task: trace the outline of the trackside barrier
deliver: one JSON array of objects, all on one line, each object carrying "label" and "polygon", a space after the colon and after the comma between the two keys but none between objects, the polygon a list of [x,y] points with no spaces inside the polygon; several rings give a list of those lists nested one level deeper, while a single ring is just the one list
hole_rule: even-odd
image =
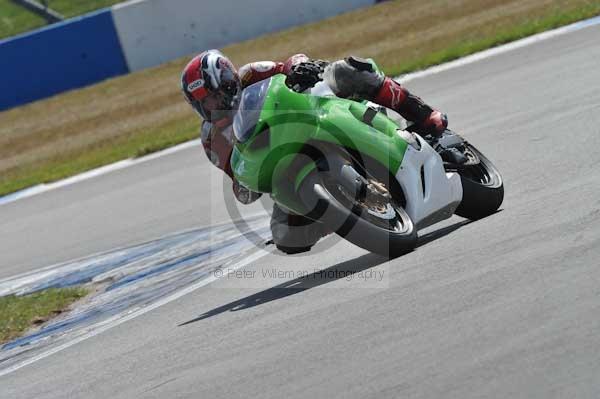
[{"label": "trackside barrier", "polygon": [[107,78],[158,65],[176,58],[211,48],[216,48],[294,26],[323,19],[348,11],[375,4],[377,0],[133,0],[87,15],[62,22],[25,34],[0,41],[0,111],[66,91],[98,82]]},{"label": "trackside barrier", "polygon": [[102,11],[66,21],[26,34],[0,41],[0,110],[23,104],[68,90],[88,85],[116,75],[127,73],[128,69],[115,29],[111,11],[107,9]]},{"label": "trackside barrier", "polygon": [[355,9],[375,4],[375,0],[135,0],[113,6],[113,14],[118,35],[130,70],[134,71],[158,65],[173,59],[211,48],[216,48],[287,28],[323,19]]}]

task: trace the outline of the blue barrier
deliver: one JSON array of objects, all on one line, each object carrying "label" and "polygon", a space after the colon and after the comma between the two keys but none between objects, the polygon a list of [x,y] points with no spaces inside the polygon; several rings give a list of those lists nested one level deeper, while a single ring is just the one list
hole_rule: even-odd
[{"label": "blue barrier", "polygon": [[71,89],[82,87],[104,79],[129,72],[116,31],[110,8],[101,11],[53,25],[27,34],[0,41],[0,110],[6,109],[50,96]]},{"label": "blue barrier", "polygon": [[[239,5],[239,0],[223,0],[210,2],[210,7],[198,7],[198,0],[142,0],[118,4],[110,8],[52,25],[33,32],[0,41],[0,111],[54,95],[72,89],[83,87],[111,77],[154,66],[170,60],[209,48],[215,48],[293,26],[322,19],[348,11],[374,4],[376,0],[303,0],[303,12],[289,13],[289,7],[295,4],[295,0],[246,0],[243,5],[249,10],[263,10],[250,13],[229,13]],[[220,23],[230,28],[223,30],[212,29]]]}]

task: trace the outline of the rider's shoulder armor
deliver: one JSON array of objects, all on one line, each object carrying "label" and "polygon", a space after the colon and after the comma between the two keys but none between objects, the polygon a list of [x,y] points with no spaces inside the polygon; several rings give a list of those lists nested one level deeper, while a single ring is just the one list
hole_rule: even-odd
[{"label": "rider's shoulder armor", "polygon": [[293,66],[302,62],[308,61],[308,57],[303,54],[295,54],[287,59],[286,62],[260,61],[249,63],[241,67],[238,72],[243,88],[273,76],[280,73],[288,74]]},{"label": "rider's shoulder armor", "polygon": [[243,88],[270,77],[282,71],[283,63],[279,63],[271,61],[260,61],[247,64],[238,69]]}]

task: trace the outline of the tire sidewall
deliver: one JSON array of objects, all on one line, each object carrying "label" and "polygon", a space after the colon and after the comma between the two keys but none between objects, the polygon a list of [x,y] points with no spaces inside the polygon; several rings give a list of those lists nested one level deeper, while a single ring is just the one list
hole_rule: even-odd
[{"label": "tire sidewall", "polygon": [[298,193],[301,200],[309,209],[313,209],[315,200],[320,202],[319,207],[325,210],[318,218],[329,227],[338,226],[334,229],[337,234],[356,245],[371,252],[390,257],[395,257],[413,250],[417,243],[417,229],[411,219],[409,230],[403,233],[396,233],[377,226],[362,218],[340,203],[323,183],[321,172],[315,171],[304,180],[299,189]]}]

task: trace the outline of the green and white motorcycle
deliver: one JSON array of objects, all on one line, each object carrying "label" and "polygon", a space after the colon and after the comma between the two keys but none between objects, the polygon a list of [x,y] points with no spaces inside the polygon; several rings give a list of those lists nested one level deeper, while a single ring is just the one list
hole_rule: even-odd
[{"label": "green and white motorcycle", "polygon": [[[395,118],[386,116],[391,111],[366,102],[362,103],[335,97],[322,81],[308,92],[298,93],[287,87],[284,75],[278,75],[245,88],[233,125],[236,142],[230,163],[236,179],[250,190],[269,194],[280,207],[325,224],[328,229],[364,249],[393,258],[413,249],[417,243],[417,230],[451,217],[454,213],[470,219],[479,219],[495,212],[503,201],[503,183],[499,172],[485,156],[461,137],[449,131],[434,142],[411,132],[397,114]],[[457,151],[465,157],[460,164],[443,162],[440,151]]]}]

